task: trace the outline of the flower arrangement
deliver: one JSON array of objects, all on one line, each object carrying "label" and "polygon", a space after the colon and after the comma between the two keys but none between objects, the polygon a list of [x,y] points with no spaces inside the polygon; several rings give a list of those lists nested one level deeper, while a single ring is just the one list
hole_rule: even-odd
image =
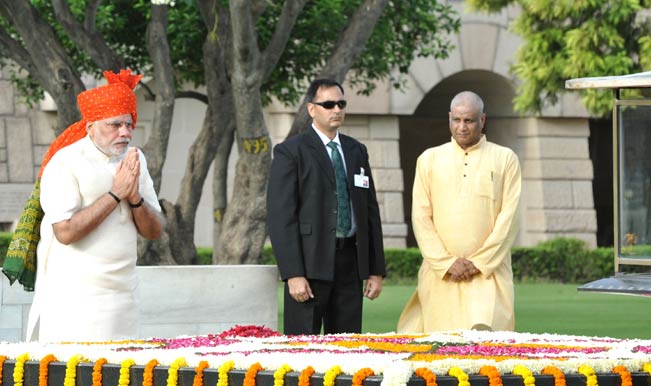
[{"label": "flower arrangement", "polygon": [[368,377],[382,376],[382,386],[404,385],[413,377],[424,378],[426,386],[437,386],[438,377],[455,377],[460,386],[471,386],[470,375],[488,378],[488,386],[503,386],[503,373],[521,376],[525,386],[535,386],[537,375],[550,375],[554,377],[554,386],[566,386],[566,376],[586,378],[586,386],[598,386],[597,373],[617,373],[623,386],[633,386],[633,378],[645,373],[651,382],[651,340],[623,339],[547,334],[533,334],[509,332],[455,331],[427,334],[344,334],[317,336],[284,336],[265,327],[253,326],[237,326],[223,333],[167,339],[155,338],[145,340],[48,344],[0,343],[0,378],[5,360],[14,361],[13,379],[16,386],[22,386],[26,360],[40,357],[39,386],[47,384],[47,366],[60,357],[66,366],[65,386],[75,386],[77,365],[82,361],[93,361],[92,386],[102,386],[102,367],[107,364],[117,364],[121,367],[118,385],[141,386],[132,384],[133,365],[139,365],[142,370],[142,386],[154,386],[154,369],[159,366],[167,367],[166,386],[179,386],[179,370],[183,367],[194,368],[193,386],[204,386],[204,370],[217,370],[216,386],[229,386],[229,373],[233,371],[245,372],[243,386],[256,386],[257,373],[264,369],[273,374],[273,386],[286,386],[288,376],[298,377],[298,386],[312,386],[314,376],[323,377],[323,386],[334,386],[342,376],[351,381],[351,386],[362,386]]},{"label": "flower arrangement", "polygon": [[39,364],[39,386],[48,386],[49,363],[56,361],[56,356],[49,354],[42,358]]},{"label": "flower arrangement", "polygon": [[105,364],[109,362],[107,359],[102,357],[95,361],[95,363],[93,367],[92,378],[92,386],[102,386],[103,375],[102,374],[102,369]]},{"label": "flower arrangement", "polygon": [[314,368],[310,366],[307,366],[306,368],[302,370],[299,376],[298,381],[298,386],[310,386],[310,379],[315,372]]}]

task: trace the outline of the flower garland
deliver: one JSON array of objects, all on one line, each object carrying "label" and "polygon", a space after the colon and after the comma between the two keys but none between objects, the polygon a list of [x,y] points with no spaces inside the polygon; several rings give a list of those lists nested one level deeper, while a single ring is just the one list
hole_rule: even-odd
[{"label": "flower garland", "polygon": [[501,375],[499,371],[495,366],[485,365],[480,368],[479,374],[487,377],[489,382],[489,386],[503,386],[503,383]]},{"label": "flower garland", "polygon": [[129,386],[130,380],[130,369],[135,363],[134,359],[129,358],[124,360],[121,363],[121,369],[120,367],[119,375],[118,386]]},{"label": "flower garland", "polygon": [[82,355],[77,354],[68,359],[66,366],[64,382],[64,386],[75,386],[76,382],[76,372],[78,363],[82,361]]},{"label": "flower garland", "polygon": [[24,377],[24,366],[26,361],[29,360],[29,353],[24,353],[19,355],[16,361],[13,374],[14,386],[22,386]]},{"label": "flower garland", "polygon": [[42,358],[39,364],[39,386],[48,386],[48,380],[49,364],[52,362],[57,360],[53,354],[49,354]]},{"label": "flower garland", "polygon": [[551,366],[546,366],[541,372],[541,374],[548,375],[552,375],[554,378],[554,386],[566,386],[566,381],[564,373],[558,368],[550,365]]},{"label": "flower garland", "polygon": [[2,383],[3,365],[7,358],[8,357],[4,355],[0,355],[0,386]]},{"label": "flower garland", "polygon": [[168,370],[167,386],[178,386],[178,372],[181,367],[186,367],[187,363],[184,357],[180,357],[173,361]]},{"label": "flower garland", "polygon": [[598,386],[597,375],[596,377],[595,371],[593,368],[588,365],[584,364],[579,367],[578,372],[582,374],[586,377],[586,386]]},{"label": "flower garland", "polygon": [[246,372],[243,383],[243,386],[255,386],[256,378],[257,373],[261,370],[263,370],[263,368],[258,361],[257,363],[252,364]]},{"label": "flower garland", "polygon": [[516,365],[513,370],[512,374],[522,376],[524,383],[525,386],[534,386],[535,384],[535,378],[532,373],[531,370],[526,367],[522,365]]},{"label": "flower garland", "polygon": [[286,373],[292,371],[292,369],[289,365],[285,364],[283,364],[273,373],[274,382],[273,386],[284,386],[285,378]]},{"label": "flower garland", "polygon": [[437,386],[436,379],[436,375],[430,370],[424,367],[420,367],[422,368],[418,368],[414,371],[415,375],[420,377],[424,379],[426,383],[426,386]]},{"label": "flower garland", "polygon": [[93,367],[92,376],[92,386],[102,386],[102,380],[103,378],[102,369],[105,364],[108,363],[107,359],[102,357],[98,359],[95,363]]},{"label": "flower garland", "polygon": [[218,369],[218,379],[217,386],[228,386],[228,372],[234,368],[234,361],[230,360],[221,365]]},{"label": "flower garland", "polygon": [[372,376],[376,373],[370,368],[366,367],[360,369],[353,375],[352,382],[351,386],[362,386],[363,382],[368,376]]},{"label": "flower garland", "polygon": [[458,367],[451,367],[448,372],[448,374],[457,378],[458,380],[458,386],[470,386],[469,379],[468,375],[460,368]]},{"label": "flower garland", "polygon": [[298,378],[298,386],[310,386],[310,382],[311,376],[315,373],[315,369],[311,366],[307,366],[306,368],[302,370]]},{"label": "flower garland", "polygon": [[205,361],[200,361],[200,362],[195,369],[195,376],[193,380],[193,386],[203,386],[203,373],[205,369],[209,366],[208,362],[204,360]]},{"label": "flower garland", "polygon": [[341,366],[336,365],[328,369],[324,375],[323,384],[323,386],[334,386],[336,378],[342,371],[340,367]]},{"label": "flower garland", "polygon": [[632,386],[632,376],[625,366],[615,366],[612,371],[615,373],[619,374],[621,378],[621,386]]},{"label": "flower garland", "polygon": [[[143,372],[143,377],[142,386],[153,386],[153,377],[154,379],[153,372],[155,367],[159,364],[158,360],[154,358],[149,361],[145,366]],[[98,385],[96,386],[100,386],[102,385]]]},{"label": "flower garland", "polygon": [[642,371],[648,372],[651,376],[651,362],[646,362],[642,367]]},{"label": "flower garland", "polygon": [[405,344],[385,342],[361,341],[334,341],[329,344],[349,348],[355,348],[364,347],[373,350],[393,352],[409,352],[413,353],[420,352],[429,352],[432,348],[432,344],[417,344],[409,343]]}]

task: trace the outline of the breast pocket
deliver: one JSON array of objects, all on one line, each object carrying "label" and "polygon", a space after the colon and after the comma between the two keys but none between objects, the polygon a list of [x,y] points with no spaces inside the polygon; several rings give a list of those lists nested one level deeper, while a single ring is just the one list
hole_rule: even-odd
[{"label": "breast pocket", "polygon": [[488,170],[478,172],[480,173],[477,175],[476,186],[476,191],[478,195],[484,197],[492,199],[490,200],[495,200],[499,198],[501,194],[501,176],[497,172]]}]

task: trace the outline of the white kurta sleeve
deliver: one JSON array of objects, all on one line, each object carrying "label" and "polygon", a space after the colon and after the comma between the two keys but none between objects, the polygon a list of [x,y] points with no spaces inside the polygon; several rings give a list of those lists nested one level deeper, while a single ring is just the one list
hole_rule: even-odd
[{"label": "white kurta sleeve", "polygon": [[153,181],[148,171],[147,163],[146,158],[140,149],[138,149],[139,154],[140,166],[139,191],[141,195],[149,206],[155,210],[160,213],[161,209],[158,200],[154,187]]},{"label": "white kurta sleeve", "polygon": [[81,209],[82,201],[78,186],[77,180],[72,172],[65,163],[63,157],[58,157],[56,153],[45,168],[41,180],[41,190],[40,199],[41,205],[44,211],[48,215],[48,219],[52,224],[60,222],[71,218],[73,214]]}]

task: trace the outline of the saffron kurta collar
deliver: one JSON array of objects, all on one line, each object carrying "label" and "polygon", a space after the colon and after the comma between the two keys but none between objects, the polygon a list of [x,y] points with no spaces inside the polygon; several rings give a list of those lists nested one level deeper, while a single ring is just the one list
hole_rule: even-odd
[{"label": "saffron kurta collar", "polygon": [[487,140],[485,134],[482,134],[478,142],[474,145],[466,149],[461,148],[458,144],[454,139],[455,138],[451,137],[451,141],[455,150],[455,151],[462,152],[466,153],[474,151],[480,148]]}]

